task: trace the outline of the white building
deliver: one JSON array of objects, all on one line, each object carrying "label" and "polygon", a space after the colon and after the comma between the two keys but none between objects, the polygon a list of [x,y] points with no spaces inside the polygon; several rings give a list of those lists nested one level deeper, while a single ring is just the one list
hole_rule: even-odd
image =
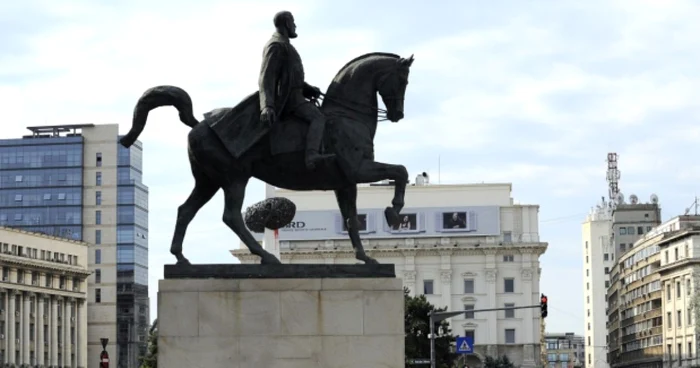
[{"label": "white building", "polygon": [[17,366],[87,367],[89,361],[87,351],[88,342],[87,327],[87,289],[86,279],[90,273],[88,269],[88,244],[19,230],[0,227],[0,265],[2,269],[2,280],[0,286],[0,361],[3,366]]},{"label": "white building", "polygon": [[[424,293],[432,304],[452,310],[463,310],[539,304],[540,294],[539,282],[541,271],[538,257],[546,251],[547,243],[540,242],[538,230],[538,206],[513,204],[510,184],[476,184],[472,185],[423,185],[407,187],[406,208],[402,211],[404,223],[397,229],[390,229],[384,220],[383,211],[393,198],[394,187],[389,185],[360,187],[357,201],[365,250],[382,263],[396,264],[396,273],[412,293]],[[346,235],[333,192],[301,192],[277,190],[276,196],[289,198],[297,205],[297,213],[292,223],[279,232],[282,263],[356,263],[349,240]],[[523,367],[534,367],[540,363],[540,313],[538,308],[509,311],[468,313],[450,320],[454,335],[470,335],[474,337],[476,356],[483,361],[484,355],[506,355]],[[231,253],[244,263],[256,263],[260,260],[243,246]],[[461,225],[446,226],[455,213]]]},{"label": "white building", "polygon": [[612,222],[612,216],[610,208],[604,201],[591,210],[582,226],[583,250],[583,261],[584,319],[584,341],[586,345],[586,358],[581,360],[586,368],[609,368],[607,361],[607,331],[606,327],[607,317],[606,308],[607,304],[605,290],[609,287],[610,277],[609,271],[614,265],[614,246],[611,240]]},{"label": "white building", "polygon": [[683,367],[697,366],[700,362],[698,355],[698,344],[700,340],[700,325],[697,321],[700,317],[700,264],[700,216],[680,216],[665,224],[681,224],[683,219],[693,221],[684,228],[677,227],[658,243],[661,254],[660,267],[658,271],[661,276],[663,295],[663,314],[664,366]]}]

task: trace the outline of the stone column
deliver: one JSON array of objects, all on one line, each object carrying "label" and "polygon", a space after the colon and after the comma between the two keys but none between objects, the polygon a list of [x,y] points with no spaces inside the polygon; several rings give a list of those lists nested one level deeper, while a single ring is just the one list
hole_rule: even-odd
[{"label": "stone column", "polygon": [[82,316],[85,309],[84,301],[81,299],[77,299],[76,304],[76,321],[75,326],[76,342],[75,349],[76,363],[76,367],[81,368],[86,368],[87,362],[83,360],[87,358],[87,345],[85,341],[85,337],[83,336],[82,325],[86,319]]},{"label": "stone column", "polygon": [[72,367],[71,352],[72,343],[71,340],[71,318],[72,314],[73,302],[72,298],[66,298],[65,306],[64,310],[63,327],[64,333],[63,366],[66,367]]},{"label": "stone column", "polygon": [[30,304],[31,306],[30,300],[33,293],[24,293],[23,297],[24,299],[22,314],[23,319],[22,324],[22,363],[26,365],[31,364],[30,359]]},{"label": "stone column", "polygon": [[57,332],[58,322],[57,316],[58,314],[58,305],[60,297],[54,296],[51,300],[51,317],[50,328],[51,332],[50,345],[51,346],[50,353],[50,365],[54,367],[58,365],[58,330]]},{"label": "stone column", "polygon": [[[487,355],[494,356],[498,356],[497,348],[499,335],[497,319],[498,315],[497,312],[484,312],[489,314],[487,321],[487,323],[489,334],[485,342],[487,346]],[[487,268],[485,272],[486,288],[485,292],[487,293],[489,302],[488,308],[495,308],[497,305],[496,296],[498,291],[497,288],[497,269],[493,268]],[[477,335],[476,339],[477,341],[480,339]],[[476,341],[475,344],[479,344]]]},{"label": "stone column", "polygon": [[16,312],[16,299],[18,291],[12,289],[8,295],[8,302],[9,306],[7,326],[8,330],[8,349],[6,353],[8,357],[8,364],[15,364],[15,356],[16,344],[15,339],[17,338],[15,335],[16,327],[15,329],[16,320],[15,316]]},{"label": "stone column", "polygon": [[44,356],[44,346],[45,348],[44,339],[45,341],[44,332],[44,323],[45,319],[44,314],[44,303],[46,295],[44,294],[37,294],[37,312],[35,313],[35,317],[37,332],[37,347],[35,352],[37,365],[45,365]]},{"label": "stone column", "polygon": [[[534,322],[537,320],[534,315],[535,309],[531,308],[527,308],[520,311],[523,315],[522,320],[524,321],[523,325],[523,334],[521,337],[517,336],[517,330],[516,333],[516,343],[522,343],[524,348],[523,355],[523,368],[531,367],[535,367],[535,346],[539,341],[536,339],[534,329]],[[532,305],[537,304],[533,295],[533,269],[525,266],[521,271],[522,292],[527,298],[526,305]]]},{"label": "stone column", "polygon": [[440,276],[442,284],[441,287],[442,292],[441,294],[442,304],[447,307],[448,311],[454,310],[452,306],[452,290],[451,286],[452,272],[451,270],[444,270],[444,269],[440,271]]}]

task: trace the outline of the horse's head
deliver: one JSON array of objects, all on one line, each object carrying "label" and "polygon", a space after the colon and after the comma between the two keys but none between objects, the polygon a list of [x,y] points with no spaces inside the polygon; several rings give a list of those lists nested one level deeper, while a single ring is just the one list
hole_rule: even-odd
[{"label": "horse's head", "polygon": [[[370,113],[376,116],[377,111],[381,111],[377,106],[377,92],[380,95],[387,109],[385,118],[396,123],[404,117],[404,98],[408,80],[409,70],[414,60],[413,55],[406,59],[394,54],[376,52],[360,56],[350,61],[341,69],[332,82],[327,94],[330,100],[334,99],[338,106],[364,115]],[[376,119],[371,122],[376,125]]]},{"label": "horse's head", "polygon": [[378,81],[377,90],[381,97],[387,109],[386,118],[394,123],[404,118],[404,101],[410,68],[414,60],[413,55],[408,58],[401,58],[397,59],[394,66],[389,68],[385,74],[381,75]]}]

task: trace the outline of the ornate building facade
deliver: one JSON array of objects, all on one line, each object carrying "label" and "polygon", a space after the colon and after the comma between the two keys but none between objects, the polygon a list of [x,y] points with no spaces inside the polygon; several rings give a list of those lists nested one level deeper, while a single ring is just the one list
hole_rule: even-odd
[{"label": "ornate building facade", "polygon": [[[476,353],[468,359],[467,364],[473,365],[487,356],[507,355],[521,367],[536,367],[540,361],[541,318],[538,308],[473,313],[468,310],[515,306],[538,305],[540,296],[539,282],[541,273],[539,258],[546,250],[547,244],[540,241],[538,231],[538,206],[516,204],[511,200],[511,184],[477,184],[473,185],[424,185],[410,186],[405,194],[407,204],[401,226],[392,229],[384,222],[383,209],[390,200],[394,188],[390,184],[359,187],[358,202],[364,247],[368,254],[382,263],[394,263],[396,272],[412,295],[423,294],[433,305],[455,311],[466,310],[464,314],[449,319],[454,335],[473,336]],[[297,205],[297,214],[292,224],[279,232],[281,259],[283,263],[305,263],[350,264],[357,263],[335,204],[333,192],[297,192],[277,190],[275,195],[289,198]],[[242,263],[256,263],[260,260],[244,248],[231,251]]]},{"label": "ornate building facade", "polygon": [[87,280],[88,274],[88,244],[7,228],[0,228],[0,266],[2,270],[2,281],[0,285],[0,361],[4,366],[87,367]]}]

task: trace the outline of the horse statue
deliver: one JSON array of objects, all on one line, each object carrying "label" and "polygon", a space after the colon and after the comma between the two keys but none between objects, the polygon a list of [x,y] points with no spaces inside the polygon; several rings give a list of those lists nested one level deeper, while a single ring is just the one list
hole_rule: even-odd
[{"label": "horse statue", "polygon": [[[179,265],[190,264],[181,251],[186,229],[196,214],[221,188],[225,195],[224,223],[231,228],[252,253],[261,258],[261,264],[280,264],[280,260],[263,249],[246,227],[242,214],[245,191],[249,179],[253,177],[274,186],[291,190],[333,190],[357,259],[369,264],[379,263],[365,253],[359,234],[359,222],[357,210],[357,184],[375,182],[388,179],[395,182],[393,199],[390,206],[385,209],[385,219],[390,226],[398,226],[408,179],[408,172],[404,166],[378,162],[374,160],[373,142],[379,119],[378,113],[385,113],[386,119],[396,123],[404,117],[404,98],[413,57],[405,58],[389,53],[369,53],[351,60],[337,74],[327,89],[320,107],[328,119],[323,141],[327,152],[336,154],[335,158],[310,170],[304,164],[305,135],[309,125],[294,118],[284,118],[271,126],[260,122],[259,92],[252,93],[235,107],[216,109],[204,114],[204,120],[200,122],[194,117],[191,98],[183,89],[173,86],[159,86],[148,89],[136,103],[131,130],[119,142],[125,147],[130,147],[144,129],[149,111],[162,106],[173,106],[178,110],[181,121],[192,128],[188,135],[188,154],[195,185],[188,199],[179,207],[170,251],[176,258]],[[377,93],[382,97],[387,111],[378,108]]]}]

